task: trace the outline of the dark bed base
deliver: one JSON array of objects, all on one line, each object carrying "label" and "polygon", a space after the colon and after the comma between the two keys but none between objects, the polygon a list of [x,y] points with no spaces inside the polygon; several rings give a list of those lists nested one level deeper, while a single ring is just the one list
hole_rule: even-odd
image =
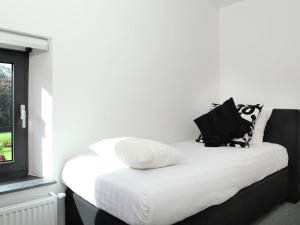
[{"label": "dark bed base", "polygon": [[[242,190],[227,201],[219,205],[213,206],[190,217],[175,224],[178,225],[248,225],[252,223],[262,215],[277,205],[287,201],[295,203],[300,200],[300,110],[286,110],[278,109],[273,111],[272,115],[266,127],[264,141],[280,144],[288,149],[289,161],[289,167],[273,174],[262,180]],[[66,225],[125,225],[125,223],[92,205],[70,190],[72,189],[67,189],[66,206]]]}]

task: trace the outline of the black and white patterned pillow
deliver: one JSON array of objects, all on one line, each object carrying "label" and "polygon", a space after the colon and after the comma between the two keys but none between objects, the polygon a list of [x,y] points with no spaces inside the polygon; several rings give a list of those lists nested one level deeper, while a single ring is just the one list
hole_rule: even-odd
[{"label": "black and white patterned pillow", "polygon": [[[227,146],[236,147],[247,148],[249,147],[249,143],[252,137],[255,123],[258,116],[262,109],[264,105],[263,104],[249,105],[243,104],[239,104],[238,106],[237,104],[237,109],[242,118],[246,120],[252,124],[250,126],[251,130],[250,132],[245,134],[244,137],[240,138],[236,138],[230,141],[225,145]],[[196,142],[203,143],[204,143],[202,135],[201,136],[201,132],[199,136],[196,140]],[[217,104],[213,103],[210,110],[212,110],[220,105],[221,104]]]}]

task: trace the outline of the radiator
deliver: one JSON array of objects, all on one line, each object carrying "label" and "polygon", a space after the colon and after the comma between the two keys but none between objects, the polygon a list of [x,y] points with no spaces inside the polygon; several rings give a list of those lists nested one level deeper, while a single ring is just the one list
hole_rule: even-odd
[{"label": "radiator", "polygon": [[57,225],[57,196],[51,196],[35,200],[0,208],[0,225]]}]

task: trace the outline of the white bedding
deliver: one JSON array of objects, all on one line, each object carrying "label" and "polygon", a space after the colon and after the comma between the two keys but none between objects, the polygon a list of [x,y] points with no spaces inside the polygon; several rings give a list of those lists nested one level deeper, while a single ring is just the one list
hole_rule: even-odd
[{"label": "white bedding", "polygon": [[92,204],[131,225],[166,225],[175,223],[209,207],[224,202],[233,196],[240,190],[262,179],[271,174],[284,168],[288,165],[288,156],[285,148],[276,144],[266,143],[246,149],[226,147],[206,148],[201,144],[191,141],[172,144],[186,154],[186,161],[181,164],[163,168],[150,170],[137,170],[128,168],[123,164],[113,160],[102,160],[97,156],[83,156],[70,160],[64,167],[62,176],[65,184],[80,196]]}]

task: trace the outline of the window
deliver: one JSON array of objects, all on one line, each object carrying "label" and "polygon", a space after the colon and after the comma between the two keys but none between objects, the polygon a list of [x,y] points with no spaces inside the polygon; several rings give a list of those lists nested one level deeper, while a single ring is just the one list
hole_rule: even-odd
[{"label": "window", "polygon": [[0,180],[12,178],[17,178],[28,175],[28,141],[27,118],[26,112],[28,100],[28,72],[29,52],[0,49]]},{"label": "window", "polygon": [[12,136],[12,126],[13,122],[12,113],[13,95],[12,88],[13,68],[13,64],[9,63],[4,63],[0,62],[0,103],[1,101],[0,110],[0,126],[1,124],[0,131],[0,162],[6,162],[13,161],[13,157]]}]

